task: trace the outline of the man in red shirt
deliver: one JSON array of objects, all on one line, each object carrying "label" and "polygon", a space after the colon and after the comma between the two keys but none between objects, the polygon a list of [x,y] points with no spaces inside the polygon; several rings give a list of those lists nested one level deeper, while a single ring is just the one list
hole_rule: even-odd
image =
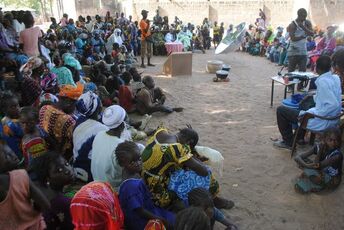
[{"label": "man in red shirt", "polygon": [[150,29],[150,23],[148,19],[147,20],[148,12],[149,11],[143,10],[141,12],[142,18],[139,25],[141,30],[141,60],[142,62],[141,67],[145,69],[144,60],[145,55],[147,55],[147,59],[148,61],[147,65],[150,66],[155,66],[149,62],[152,55],[152,43],[150,38],[151,34]]}]

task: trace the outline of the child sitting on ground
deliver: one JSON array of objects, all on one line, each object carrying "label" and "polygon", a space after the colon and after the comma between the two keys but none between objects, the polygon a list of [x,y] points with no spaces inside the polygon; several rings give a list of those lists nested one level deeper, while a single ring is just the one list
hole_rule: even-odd
[{"label": "child sitting on ground", "polygon": [[39,121],[39,117],[38,112],[34,107],[28,107],[23,107],[20,112],[20,116],[19,120],[24,132],[24,135],[22,139],[21,144],[23,154],[26,168],[30,169],[30,167],[35,159],[45,154],[48,149],[47,144],[44,138],[45,135],[41,129],[37,125]]},{"label": "child sitting on ground", "polygon": [[0,143],[0,211],[1,213],[0,217],[1,229],[31,229],[42,230],[47,228],[40,212],[49,209],[49,201],[41,191],[31,182],[27,173],[24,169],[14,170],[18,165],[19,161],[18,159],[8,147]]},{"label": "child sitting on ground", "polygon": [[125,109],[127,113],[130,113],[135,111],[134,101],[134,97],[132,91],[131,92],[130,82],[132,78],[131,74],[128,72],[124,72],[121,77],[124,82],[124,85],[121,85],[119,89],[119,105]]},{"label": "child sitting on ground", "polygon": [[125,226],[129,229],[144,229],[148,221],[154,219],[160,219],[168,229],[173,226],[175,217],[173,213],[156,206],[151,199],[151,195],[143,180],[139,177],[142,170],[142,162],[138,146],[133,142],[123,142],[117,146],[115,152],[118,163],[123,168],[122,175],[123,183],[120,185],[119,194],[120,203],[125,217]]},{"label": "child sitting on ground", "polygon": [[213,228],[215,221],[217,221],[221,223],[226,226],[226,230],[237,230],[238,228],[231,221],[227,219],[224,215],[219,209],[215,208],[211,195],[208,190],[207,190],[203,188],[197,188],[192,190],[192,191],[188,193],[188,201],[189,205],[195,207],[199,207],[203,209],[209,217],[211,221],[211,225]]},{"label": "child sitting on ground", "polygon": [[139,90],[145,87],[145,86],[142,82],[142,80],[141,73],[138,73],[137,69],[134,67],[133,67],[129,69],[129,73],[132,75],[133,81],[131,84],[131,92],[132,92],[134,97],[135,97]]},{"label": "child sitting on ground", "polygon": [[191,207],[181,211],[177,213],[176,220],[174,230],[194,230],[198,229],[207,230],[212,230],[209,218],[202,208],[196,207]]},{"label": "child sitting on ground", "polygon": [[[294,159],[303,171],[300,177],[296,180],[295,187],[296,191],[303,193],[316,192],[326,189],[334,189],[341,183],[342,168],[343,156],[340,150],[341,144],[341,133],[340,129],[336,128],[331,128],[324,132],[322,139],[320,144],[318,144],[312,149],[306,152],[295,157]],[[316,156],[314,162],[307,158],[315,153]]]},{"label": "child sitting on ground", "polygon": [[4,110],[4,116],[1,121],[2,133],[1,137],[7,144],[17,156],[19,160],[23,163],[24,159],[20,147],[21,140],[24,134],[19,122],[18,117],[19,119],[19,111],[20,109],[18,99],[16,96],[11,93],[4,93],[1,98],[1,106]]},{"label": "child sitting on ground", "polygon": [[43,213],[44,218],[49,230],[50,229],[61,229],[72,230],[73,228],[70,211],[71,198],[67,197],[63,194],[64,187],[72,183],[74,179],[74,174],[72,168],[66,160],[59,153],[55,152],[48,152],[43,156],[37,159],[33,164],[33,169],[40,183],[40,188],[48,198],[50,201],[51,208],[47,211]]}]

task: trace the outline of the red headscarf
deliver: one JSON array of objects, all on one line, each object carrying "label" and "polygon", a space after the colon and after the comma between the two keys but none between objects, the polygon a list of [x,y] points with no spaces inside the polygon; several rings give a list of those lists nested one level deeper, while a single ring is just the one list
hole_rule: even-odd
[{"label": "red headscarf", "polygon": [[110,184],[102,182],[91,182],[81,188],[79,192],[77,192],[72,200],[70,208],[71,210],[72,220],[76,230],[101,230],[105,229],[110,230],[118,230],[123,228],[124,218],[116,192],[111,188]]}]

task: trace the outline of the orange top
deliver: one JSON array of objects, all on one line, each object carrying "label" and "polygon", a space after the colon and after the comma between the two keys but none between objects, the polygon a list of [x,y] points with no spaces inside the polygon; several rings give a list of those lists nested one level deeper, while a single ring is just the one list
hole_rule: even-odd
[{"label": "orange top", "polygon": [[31,203],[30,198],[29,179],[28,175],[26,171],[22,169],[18,170],[9,171],[10,183],[7,195],[5,199],[0,204],[0,223],[1,229],[14,230],[42,230],[46,228],[46,226],[42,216],[39,212],[35,211]]},{"label": "orange top", "polygon": [[[149,29],[149,24],[145,21],[147,20],[141,19],[139,26],[140,26],[141,32],[141,39],[143,40],[150,35],[151,35],[151,33]],[[146,30],[148,29],[148,30],[146,33],[145,30]]]}]

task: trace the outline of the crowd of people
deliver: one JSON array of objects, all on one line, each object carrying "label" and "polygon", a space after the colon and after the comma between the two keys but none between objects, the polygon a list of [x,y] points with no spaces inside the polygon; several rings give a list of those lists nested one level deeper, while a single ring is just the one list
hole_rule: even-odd
[{"label": "crowd of people", "polygon": [[[176,17],[173,24],[169,24],[168,17],[161,17],[157,11],[152,23],[148,20],[148,11],[141,10],[141,21],[132,21],[131,15],[127,18],[123,14],[89,17],[79,17],[76,22],[66,14],[58,21],[52,17],[50,28],[45,32],[35,25],[34,18],[30,12],[7,12],[3,14],[0,9],[0,85],[1,94],[0,193],[1,226],[7,229],[90,229],[212,229],[216,221],[233,230],[238,228],[220,209],[230,209],[234,206],[233,202],[219,196],[219,184],[210,168],[206,163],[209,159],[196,150],[199,135],[190,125],[173,134],[165,126],[148,131],[147,124],[155,112],[166,113],[181,112],[183,108],[166,105],[167,95],[156,85],[152,76],[142,76],[137,67],[154,66],[151,59],[153,54],[166,54],[165,43],[177,42],[182,44],[185,51],[205,50],[220,43],[224,35],[234,31],[231,24],[226,32],[223,23],[211,23],[206,17],[201,26],[185,24]],[[336,32],[337,26],[329,26],[325,34],[314,30],[307,18],[307,10],[299,9],[297,18],[289,25],[285,35],[283,27],[278,27],[276,35],[266,24],[266,18],[262,10],[254,26],[250,25],[241,48],[250,54],[264,56],[281,66],[288,65],[288,71],[306,71],[307,65],[319,75],[313,82],[315,95],[305,97],[313,99],[313,105],[307,108],[292,109],[284,106],[277,107],[277,124],[283,140],[273,142],[276,147],[290,149],[294,135],[293,127],[304,114],[309,113],[319,116],[335,116],[341,112],[344,72],[343,34]],[[308,128],[323,133],[322,140],[309,151],[295,157],[295,161],[304,171],[295,183],[296,190],[304,193],[320,191],[327,188],[336,188],[341,182],[343,156],[341,152],[341,130],[337,129],[338,120],[325,121],[314,117],[308,124]],[[305,130],[298,135],[298,144],[304,143]],[[133,120],[130,116],[133,112],[143,116],[141,120]],[[14,79],[4,78],[7,72],[12,72]],[[138,142],[150,136],[145,145]],[[311,155],[317,155],[314,160],[309,159]]]},{"label": "crowd of people", "polygon": [[[287,68],[289,72],[297,71],[301,72],[314,71],[318,76],[310,80],[302,81],[298,84],[298,91],[305,91],[309,81],[308,92],[299,95],[299,100],[293,99],[297,107],[291,107],[283,104],[278,107],[276,113],[278,128],[282,138],[274,140],[273,146],[291,151],[294,139],[298,145],[304,145],[306,131],[321,134],[313,148],[298,155],[294,158],[298,165],[304,172],[296,179],[295,186],[296,191],[303,193],[318,192],[327,189],[335,189],[341,184],[343,156],[341,151],[342,147],[343,122],[339,118],[342,111],[344,86],[344,61],[343,32],[337,31],[338,27],[334,25],[328,26],[325,33],[318,28],[312,28],[312,24],[307,18],[307,11],[302,8],[297,11],[297,18],[290,23],[284,35],[282,26],[277,28],[278,33],[274,34],[272,28],[266,25],[266,18],[262,11],[254,26],[250,25],[246,33],[242,46],[242,50],[254,55],[266,56],[270,61]],[[305,126],[301,126],[306,116],[310,118]]]},{"label": "crowd of people", "polygon": [[344,32],[339,30],[338,26],[334,25],[330,25],[323,29],[316,26],[313,29],[311,22],[305,18],[307,18],[307,11],[304,9],[300,9],[296,20],[292,21],[285,30],[283,26],[279,26],[274,30],[272,26],[267,25],[265,14],[261,11],[259,17],[254,24],[250,24],[246,32],[242,46],[242,50],[254,56],[264,56],[272,62],[277,64],[279,66],[284,66],[288,67],[288,72],[292,72],[297,69],[300,71],[305,72],[308,68],[313,71],[315,70],[315,64],[317,59],[322,55],[326,55],[330,56],[337,50],[343,48],[344,44]]},{"label": "crowd of people", "polygon": [[[141,55],[141,67],[146,67],[145,60],[147,56],[147,65],[151,67],[152,44],[151,37],[160,35],[152,30],[145,10],[142,10],[142,20],[138,22],[117,14],[112,18],[109,12],[104,18],[98,15],[94,19],[80,16],[76,22],[65,14],[59,22],[52,17],[50,28],[45,32],[35,25],[34,18],[30,12],[5,12],[0,11],[1,122],[0,127],[0,193],[1,227],[5,229],[186,229],[212,229],[216,220],[231,230],[238,229],[220,209],[231,209],[235,203],[219,196],[219,184],[209,166],[205,163],[208,159],[195,150],[200,136],[190,125],[173,134],[165,127],[147,131],[147,124],[155,112],[168,113],[179,112],[184,109],[166,105],[166,95],[162,89],[156,86],[152,76],[142,76],[136,67],[137,56]],[[165,37],[174,42],[174,27],[157,15],[152,26],[168,32]],[[186,26],[176,34],[186,50],[192,50],[190,32]],[[130,117],[131,112],[141,114],[143,119],[136,121]],[[145,145],[137,142],[151,136]],[[218,31],[215,41],[219,41],[222,32]],[[175,27],[183,26],[177,17]],[[15,78],[4,77],[10,71]]]}]

